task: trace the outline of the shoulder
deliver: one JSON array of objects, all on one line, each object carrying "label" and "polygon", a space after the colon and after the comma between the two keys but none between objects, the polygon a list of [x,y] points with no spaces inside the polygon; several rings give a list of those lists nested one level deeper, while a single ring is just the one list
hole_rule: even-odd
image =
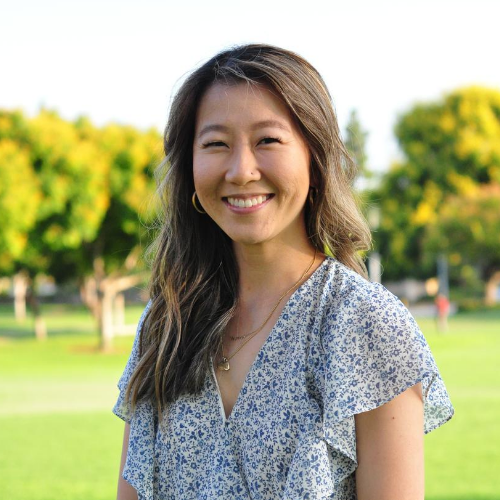
[{"label": "shoulder", "polygon": [[320,376],[324,381],[325,420],[332,425],[347,417],[374,409],[386,403],[421,381],[425,404],[425,432],[429,432],[449,419],[454,412],[426,339],[409,311],[396,296],[380,284],[370,282],[331,258],[324,278],[324,285],[321,291],[320,309],[321,319],[320,345],[323,356],[323,363],[319,363]]},{"label": "shoulder", "polygon": [[396,339],[401,343],[417,340],[424,341],[417,324],[408,310],[400,300],[380,283],[370,282],[355,272],[334,259],[330,259],[319,304],[322,318],[322,342],[328,344],[345,343],[356,344],[369,344],[372,349],[376,345],[385,347]]},{"label": "shoulder", "polygon": [[360,316],[370,312],[373,317],[380,313],[393,315],[397,313],[407,314],[407,309],[396,296],[379,283],[369,281],[354,271],[332,258],[327,258],[326,269],[323,279],[320,302],[320,306],[325,309],[325,313],[335,320],[340,317]]}]

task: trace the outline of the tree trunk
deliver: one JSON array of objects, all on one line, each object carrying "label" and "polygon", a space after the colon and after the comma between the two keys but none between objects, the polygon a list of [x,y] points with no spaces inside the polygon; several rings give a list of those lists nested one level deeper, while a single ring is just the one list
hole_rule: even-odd
[{"label": "tree trunk", "polygon": [[21,271],[13,276],[13,285],[14,303],[14,307],[15,317],[18,322],[23,322],[26,318],[26,296],[28,288],[28,284],[29,280],[27,274]]},{"label": "tree trunk", "polygon": [[[148,273],[139,273],[131,276],[109,276],[101,280],[99,286],[97,295],[98,299],[100,347],[103,352],[111,351],[113,338],[116,330],[123,330],[124,316],[124,304],[123,295],[119,293],[147,280]],[[113,318],[113,305],[118,306],[118,320],[114,325]]]},{"label": "tree trunk", "polygon": [[115,308],[115,323],[117,327],[121,327],[125,325],[125,297],[123,293],[118,293],[115,298],[114,304]]},{"label": "tree trunk", "polygon": [[99,315],[98,312],[98,295],[96,279],[94,276],[88,276],[84,278],[84,279],[80,287],[80,296],[83,303],[91,312],[95,319],[98,320]]},{"label": "tree trunk", "polygon": [[47,331],[45,322],[41,314],[41,310],[40,305],[32,286],[28,288],[28,292],[26,297],[34,316],[34,326],[36,339],[40,341],[46,340],[47,336]]},{"label": "tree trunk", "polygon": [[104,289],[102,294],[101,311],[101,344],[100,346],[102,351],[107,352],[111,351],[112,347],[113,333],[113,312],[112,308],[114,295],[112,290],[108,289],[109,290]]},{"label": "tree trunk", "polygon": [[500,285],[500,270],[492,274],[486,284],[485,291],[485,301],[486,305],[493,305],[497,303],[497,290]]}]

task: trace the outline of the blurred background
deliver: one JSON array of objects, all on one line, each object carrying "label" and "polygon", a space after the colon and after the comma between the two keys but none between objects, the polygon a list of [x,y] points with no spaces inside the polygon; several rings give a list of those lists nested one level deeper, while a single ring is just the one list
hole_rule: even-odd
[{"label": "blurred background", "polygon": [[0,85],[0,497],[9,500],[97,500],[115,498],[124,423],[110,412],[117,395],[116,384],[129,354],[137,321],[145,303],[148,268],[143,255],[154,233],[154,168],[163,157],[161,136],[172,95],[189,71],[223,48],[239,43],[268,42],[300,53],[320,71],[330,89],[345,141],[360,170],[355,186],[374,235],[374,250],[366,255],[371,279],[382,282],[408,305],[428,339],[456,409],[454,419],[426,437],[426,499],[431,500],[500,500],[500,209],[500,67],[498,63],[500,4],[497,0],[343,1],[184,1],[47,0],[42,2],[20,0],[2,4],[0,27],[2,70]]}]

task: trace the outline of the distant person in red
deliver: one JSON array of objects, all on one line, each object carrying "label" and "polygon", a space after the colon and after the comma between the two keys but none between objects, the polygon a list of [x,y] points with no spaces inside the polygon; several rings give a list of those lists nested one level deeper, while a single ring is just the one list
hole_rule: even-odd
[{"label": "distant person in red", "polygon": [[449,312],[450,307],[450,303],[447,297],[443,294],[438,294],[436,297],[435,302],[437,310],[437,325],[438,331],[442,332],[446,332],[448,328],[448,324],[447,320]]}]

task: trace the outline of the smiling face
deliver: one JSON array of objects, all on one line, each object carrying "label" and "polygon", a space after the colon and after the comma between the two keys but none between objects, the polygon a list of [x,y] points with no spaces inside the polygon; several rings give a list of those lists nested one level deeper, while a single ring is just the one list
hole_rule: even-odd
[{"label": "smiling face", "polygon": [[216,83],[209,88],[200,102],[196,120],[193,148],[193,173],[196,192],[201,204],[206,212],[236,244],[255,245],[277,240],[294,244],[307,240],[304,218],[304,208],[310,185],[310,155],[308,147],[290,112],[284,103],[265,87],[245,84],[227,85]]}]

